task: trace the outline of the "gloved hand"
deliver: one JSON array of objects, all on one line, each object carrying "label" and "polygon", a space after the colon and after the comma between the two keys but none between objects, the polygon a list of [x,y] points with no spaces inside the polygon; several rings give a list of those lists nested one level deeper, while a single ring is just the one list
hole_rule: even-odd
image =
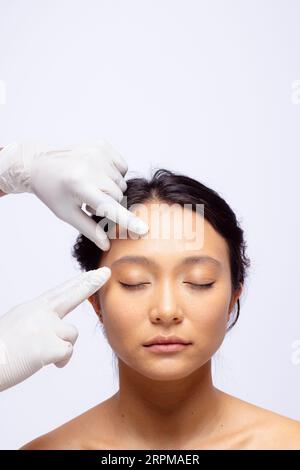
[{"label": "gloved hand", "polygon": [[121,155],[106,141],[103,140],[95,145],[53,149],[37,144],[11,144],[3,148],[0,152],[0,189],[5,193],[19,193],[26,192],[33,193],[42,201],[61,219],[74,227],[103,250],[108,250],[110,246],[109,238],[100,225],[93,220],[82,210],[82,205],[86,204],[90,211],[105,217],[138,234],[145,234],[148,230],[148,225],[120,204],[127,186],[124,176],[128,169],[127,164]]},{"label": "gloved hand", "polygon": [[72,355],[73,347],[79,333],[75,326],[65,323],[62,318],[105,284],[112,272],[107,266],[99,269],[86,272],[47,292],[35,299],[15,307],[0,318],[0,392],[24,380],[46,365],[52,363],[59,367],[66,365]]}]

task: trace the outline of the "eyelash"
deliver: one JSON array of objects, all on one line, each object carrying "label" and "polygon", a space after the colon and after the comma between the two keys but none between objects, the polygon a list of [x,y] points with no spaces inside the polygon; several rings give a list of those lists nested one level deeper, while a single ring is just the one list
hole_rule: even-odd
[{"label": "eyelash", "polygon": [[196,289],[207,289],[211,288],[214,284],[214,282],[213,282],[206,284],[197,284],[186,282],[186,283],[190,285],[191,288]]},{"label": "eyelash", "polygon": [[124,283],[123,283],[119,281],[120,285],[125,288],[135,290],[133,289],[138,289],[142,286],[146,285],[146,283],[142,283],[134,285],[134,284],[132,285]]},{"label": "eyelash", "polygon": [[[197,284],[186,282],[185,283],[190,285],[192,289],[207,289],[211,288],[214,284],[214,282],[212,282],[208,284]],[[130,285],[130,284],[123,283],[119,281],[120,285],[125,288],[135,290],[133,289],[138,289],[143,288],[140,286],[144,286],[150,283],[143,283]]]}]

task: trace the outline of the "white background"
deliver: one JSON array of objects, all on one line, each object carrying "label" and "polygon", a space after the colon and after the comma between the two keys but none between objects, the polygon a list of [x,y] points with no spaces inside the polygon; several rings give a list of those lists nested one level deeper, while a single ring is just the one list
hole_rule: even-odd
[{"label": "white background", "polygon": [[[282,0],[207,1],[195,0],[50,0],[0,0],[0,79],[6,83],[6,104],[0,105],[0,144],[33,140],[59,145],[83,143],[104,137],[120,151],[130,166],[128,176],[150,176],[151,168],[164,167],[190,175],[218,191],[234,209],[244,228],[252,267],[242,303],[240,320],[217,354],[214,368],[216,385],[245,400],[300,420],[300,365],[291,363],[293,341],[300,339],[299,259],[300,217],[299,205],[300,105],[292,99],[292,84],[300,78],[300,1]],[[112,353],[97,325],[97,318],[87,302],[66,318],[80,329],[80,334],[72,361],[64,370],[51,365],[16,387],[0,394],[0,448],[13,449],[69,420],[112,395],[117,389],[117,377],[112,366]],[[77,232],[57,218],[32,195],[12,195],[1,199],[0,266],[1,313],[76,274],[78,269],[70,254]]]}]

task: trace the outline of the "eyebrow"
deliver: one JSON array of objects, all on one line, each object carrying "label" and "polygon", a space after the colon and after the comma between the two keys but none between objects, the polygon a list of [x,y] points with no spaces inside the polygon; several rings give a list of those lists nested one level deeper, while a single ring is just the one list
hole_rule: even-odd
[{"label": "eyebrow", "polygon": [[[143,256],[131,255],[127,255],[116,260],[112,263],[111,267],[123,264],[131,263],[132,264],[137,264],[146,266],[151,267],[158,267],[158,263],[156,263],[153,259]],[[213,264],[218,267],[221,267],[221,263],[216,259],[210,256],[199,255],[196,255],[183,258],[178,264],[180,266],[184,265],[185,266],[203,264]]]}]

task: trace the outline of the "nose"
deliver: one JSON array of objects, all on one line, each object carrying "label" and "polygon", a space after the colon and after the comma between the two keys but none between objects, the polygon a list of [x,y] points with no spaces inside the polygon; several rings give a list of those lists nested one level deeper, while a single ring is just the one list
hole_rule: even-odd
[{"label": "nose", "polygon": [[178,303],[175,289],[170,282],[166,280],[159,285],[153,299],[153,303],[150,312],[150,318],[153,323],[159,323],[163,324],[174,323],[180,323],[183,318],[183,313]]}]

